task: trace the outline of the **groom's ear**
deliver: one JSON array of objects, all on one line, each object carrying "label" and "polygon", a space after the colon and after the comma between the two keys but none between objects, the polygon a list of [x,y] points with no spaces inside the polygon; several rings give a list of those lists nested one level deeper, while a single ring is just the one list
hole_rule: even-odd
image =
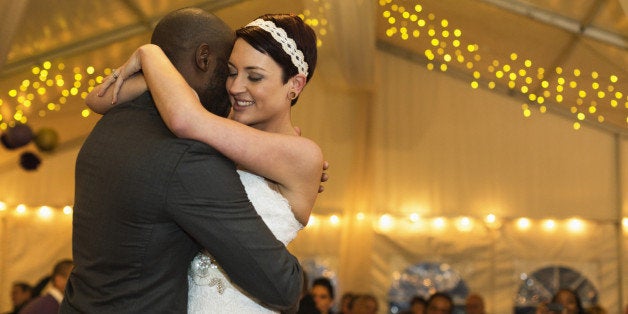
[{"label": "groom's ear", "polygon": [[195,55],[196,66],[201,70],[205,72],[209,70],[210,65],[211,61],[211,55],[209,45],[205,43],[204,43],[200,45],[199,45],[196,50]]}]

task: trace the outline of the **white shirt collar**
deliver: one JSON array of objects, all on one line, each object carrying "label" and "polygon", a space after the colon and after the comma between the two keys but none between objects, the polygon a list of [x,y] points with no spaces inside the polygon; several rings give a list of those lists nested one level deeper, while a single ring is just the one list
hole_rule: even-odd
[{"label": "white shirt collar", "polygon": [[63,299],[63,293],[55,287],[54,286],[50,286],[48,290],[48,292],[60,305]]}]

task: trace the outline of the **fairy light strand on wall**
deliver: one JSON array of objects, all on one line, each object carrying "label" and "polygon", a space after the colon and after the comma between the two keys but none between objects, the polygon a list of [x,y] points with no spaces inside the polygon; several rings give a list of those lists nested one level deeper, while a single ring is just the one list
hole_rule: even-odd
[{"label": "fairy light strand on wall", "polygon": [[64,216],[71,217],[73,213],[73,209],[72,206],[68,205],[59,208],[52,206],[28,206],[24,204],[17,204],[14,208],[10,208],[10,206],[3,202],[0,202],[0,217],[7,215],[12,215],[16,217],[28,218],[32,218],[36,217],[42,220],[49,220],[55,217]]},{"label": "fairy light strand on wall", "polygon": [[[452,231],[467,233],[480,229],[497,230],[506,225],[510,225],[520,232],[531,232],[541,231],[549,234],[563,232],[576,235],[591,232],[596,225],[615,225],[617,222],[592,220],[575,217],[564,219],[547,218],[539,219],[533,219],[525,217],[508,218],[504,217],[500,218],[493,214],[489,214],[483,217],[461,216],[447,217],[443,216],[435,217],[422,217],[417,214],[403,215],[396,215],[388,213],[379,215],[369,215],[362,213],[349,217],[336,214],[324,215],[312,215],[305,230],[321,227],[339,228],[349,220],[371,226],[374,230],[384,233],[406,234],[421,233],[438,233]],[[628,217],[624,217],[621,222],[625,234],[628,235]]]},{"label": "fairy light strand on wall", "polygon": [[[339,228],[349,221],[371,227],[376,231],[384,233],[409,234],[418,233],[437,233],[451,231],[455,231],[463,233],[468,233],[479,229],[497,230],[508,224],[521,232],[541,231],[549,234],[557,232],[566,232],[572,234],[584,234],[591,231],[594,226],[604,224],[616,224],[616,222],[591,220],[575,217],[564,219],[547,218],[537,219],[522,217],[513,218],[499,217],[493,214],[489,214],[483,217],[465,216],[458,216],[448,217],[442,216],[434,217],[424,216],[414,213],[407,215],[397,215],[389,213],[378,215],[371,215],[359,212],[351,216],[344,216],[338,213],[323,215],[312,214],[305,230],[321,228]],[[18,218],[35,219],[46,221],[56,217],[71,217],[74,209],[69,205],[61,207],[47,206],[30,206],[19,204],[12,207],[0,201],[0,217],[11,215]],[[628,217],[624,217],[621,222],[624,234],[628,236]]]}]

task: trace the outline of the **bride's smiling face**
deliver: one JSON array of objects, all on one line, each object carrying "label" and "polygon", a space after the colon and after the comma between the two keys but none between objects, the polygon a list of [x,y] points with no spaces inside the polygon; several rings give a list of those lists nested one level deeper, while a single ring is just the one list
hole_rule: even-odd
[{"label": "bride's smiling face", "polygon": [[282,83],[282,68],[269,56],[257,50],[242,39],[237,39],[229,60],[229,75],[227,79],[226,86],[229,93],[232,106],[231,118],[239,122],[262,130],[271,131],[283,117],[290,114],[289,84]]}]

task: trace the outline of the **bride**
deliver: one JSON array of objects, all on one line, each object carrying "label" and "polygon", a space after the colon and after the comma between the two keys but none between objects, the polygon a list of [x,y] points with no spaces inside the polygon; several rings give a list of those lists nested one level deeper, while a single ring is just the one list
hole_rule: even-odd
[{"label": "bride", "polygon": [[[226,85],[232,107],[230,120],[212,114],[202,107],[196,94],[179,74],[159,47],[154,45],[145,45],[139,48],[124,65],[114,72],[118,80],[107,80],[87,97],[87,103],[95,112],[105,113],[113,104],[133,99],[148,88],[165,123],[176,136],[204,142],[214,147],[238,165],[240,177],[249,198],[259,214],[278,240],[287,245],[307,223],[322,182],[327,176],[320,171],[325,168],[321,150],[315,142],[300,136],[291,121],[291,106],[296,103],[302,90],[313,75],[317,58],[315,32],[297,16],[290,14],[269,14],[262,16],[236,31],[237,38],[228,63],[229,74]],[[194,258],[189,271],[189,313],[276,313],[254,300],[230,282],[208,252],[201,252]],[[132,80],[142,82],[132,84],[120,92],[122,84]],[[144,75],[134,75],[141,70]],[[113,84],[113,91],[107,90]]]}]

